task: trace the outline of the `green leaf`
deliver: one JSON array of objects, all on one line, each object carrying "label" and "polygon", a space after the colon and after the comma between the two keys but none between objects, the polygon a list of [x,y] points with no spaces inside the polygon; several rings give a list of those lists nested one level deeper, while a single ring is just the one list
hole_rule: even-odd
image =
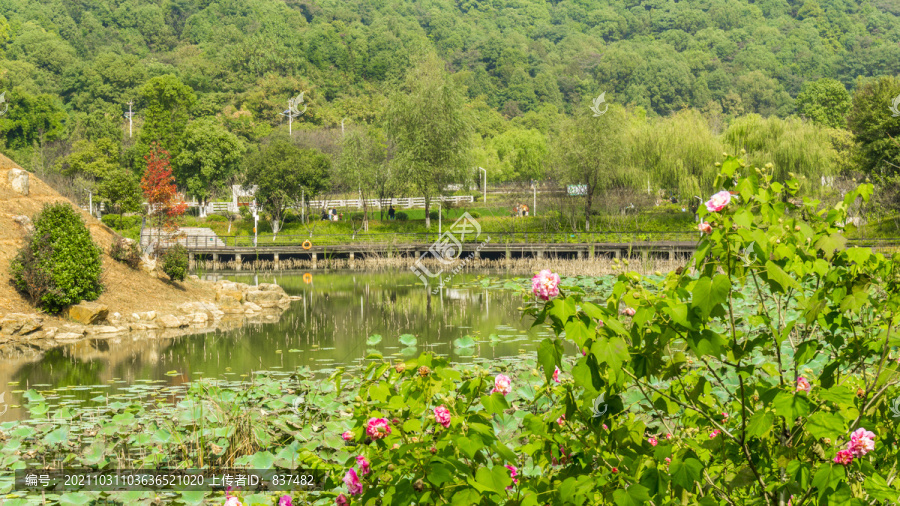
[{"label": "green leaf", "polygon": [[806,425],[807,430],[816,438],[830,438],[835,442],[838,436],[846,432],[845,424],[842,417],[828,412],[818,411],[809,416]]},{"label": "green leaf", "polygon": [[415,346],[417,343],[417,339],[414,335],[410,334],[404,334],[399,337],[399,342],[408,347]]},{"label": "green leaf", "polygon": [[779,266],[770,260],[766,262],[766,277],[772,290],[783,293],[787,291],[790,288],[798,289],[799,285],[796,280],[790,276]]},{"label": "green leaf", "polygon": [[584,322],[579,319],[574,319],[567,322],[564,327],[566,338],[571,340],[580,348],[584,345],[585,341],[593,336],[584,323]]},{"label": "green leaf", "polygon": [[453,479],[452,468],[445,464],[438,463],[430,466],[429,467],[426,473],[427,480],[432,483],[438,486]]},{"label": "green leaf", "polygon": [[474,339],[471,336],[467,335],[453,341],[454,347],[459,348],[470,348],[474,347],[476,343]]},{"label": "green leaf", "polygon": [[377,334],[376,334],[367,338],[366,343],[368,345],[375,345],[381,342],[382,340],[382,336]]},{"label": "green leaf", "polygon": [[34,389],[30,389],[24,392],[23,397],[30,402],[41,402],[46,401],[44,397]]},{"label": "green leaf", "polygon": [[692,458],[688,458],[684,460],[673,460],[670,466],[670,472],[673,482],[685,489],[689,491],[693,489],[693,485],[695,481],[699,480],[702,474],[702,464],[696,459]]},{"label": "green leaf", "polygon": [[94,498],[87,494],[79,492],[73,493],[65,493],[59,497],[59,504],[63,506],[69,506],[67,505],[77,506],[89,504]]},{"label": "green leaf", "polygon": [[841,233],[836,232],[830,235],[821,237],[816,243],[815,247],[823,251],[825,258],[830,260],[833,256],[835,251],[842,250],[845,248],[847,240]]},{"label": "green leaf", "polygon": [[191,505],[196,505],[203,504],[205,497],[210,493],[206,491],[184,491],[180,493],[180,500],[186,504]]},{"label": "green leaf", "polygon": [[546,382],[550,384],[554,370],[561,362],[563,350],[561,344],[555,342],[546,337],[539,346],[538,353],[538,363],[542,366],[544,373]]},{"label": "green leaf", "polygon": [[48,445],[59,444],[66,442],[68,439],[68,433],[69,429],[68,426],[63,426],[49,433],[43,438],[43,442]]},{"label": "green leaf", "polygon": [[812,481],[812,486],[818,489],[818,493],[820,500],[827,491],[829,487],[833,488],[837,488],[838,484],[845,478],[846,472],[843,465],[838,464],[826,463],[817,470]]},{"label": "green leaf", "polygon": [[272,468],[275,460],[275,456],[271,452],[267,451],[262,451],[254,454],[250,460],[249,464],[251,469],[268,469]]},{"label": "green leaf", "polygon": [[699,278],[694,287],[692,298],[692,307],[700,309],[700,314],[702,318],[707,318],[714,309],[716,305],[727,302],[728,293],[731,288],[731,284],[727,276],[718,273],[714,278],[704,277]]},{"label": "green leaf", "polygon": [[497,465],[490,469],[483,467],[479,468],[476,474],[476,482],[488,489],[499,494],[505,494],[506,487],[512,484],[512,479],[510,476],[510,471],[505,467]]},{"label": "green leaf", "polygon": [[624,339],[618,336],[609,338],[598,337],[591,348],[592,353],[600,363],[607,363],[614,370],[621,368],[622,364],[630,358],[627,344]]},{"label": "green leaf", "polygon": [[764,437],[773,427],[775,420],[775,414],[766,410],[757,410],[748,420],[746,430],[748,437]]},{"label": "green leaf", "polygon": [[809,401],[805,396],[793,394],[783,391],[779,391],[772,402],[774,408],[777,415],[785,417],[788,421],[792,422],[799,417],[804,417],[809,413],[810,405]]},{"label": "green leaf", "polygon": [[646,505],[651,499],[648,493],[648,489],[642,485],[636,484],[632,484],[625,490],[619,489],[614,491],[613,495],[614,501],[617,506],[639,506]]},{"label": "green leaf", "polygon": [[504,412],[509,406],[507,401],[502,393],[496,392],[488,396],[481,396],[481,403],[489,414],[496,414]]}]

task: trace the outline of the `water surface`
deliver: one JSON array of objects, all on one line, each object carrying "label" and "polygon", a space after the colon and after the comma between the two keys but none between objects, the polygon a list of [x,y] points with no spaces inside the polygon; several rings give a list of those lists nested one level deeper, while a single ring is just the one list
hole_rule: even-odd
[{"label": "water surface", "polygon": [[[15,406],[23,403],[22,392],[30,387],[40,391],[52,402],[75,406],[140,398],[156,398],[162,402],[175,400],[189,380],[207,377],[234,379],[249,378],[254,371],[292,371],[301,366],[325,373],[364,362],[373,352],[398,359],[429,351],[449,356],[453,361],[464,362],[516,355],[534,350],[542,335],[520,316],[521,294],[512,290],[487,289],[474,282],[485,274],[459,274],[433,296],[411,272],[319,272],[304,280],[302,274],[249,274],[217,276],[250,284],[274,282],[301,299],[294,302],[276,323],[248,323],[238,329],[164,339],[92,339],[46,351],[39,359],[0,359],[0,389],[9,408],[0,421],[24,418],[28,413]],[[455,348],[452,341],[469,335],[478,343],[472,348]],[[405,334],[416,336],[417,344],[413,348],[400,343],[399,337]],[[383,337],[377,345],[367,345],[367,339],[376,334]]]}]

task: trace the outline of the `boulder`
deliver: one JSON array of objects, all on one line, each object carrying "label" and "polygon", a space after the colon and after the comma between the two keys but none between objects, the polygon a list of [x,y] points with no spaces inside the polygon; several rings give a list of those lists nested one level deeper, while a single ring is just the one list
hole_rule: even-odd
[{"label": "boulder", "polygon": [[86,332],[91,335],[96,334],[112,334],[127,331],[128,329],[124,327],[106,326],[92,326],[87,328]]},{"label": "boulder", "polygon": [[32,220],[27,216],[23,215],[13,216],[13,221],[23,228],[23,230],[26,234],[34,232],[35,229]]},{"label": "boulder", "polygon": [[12,188],[12,190],[25,196],[29,196],[29,173],[25,170],[13,168],[8,171],[8,180]]},{"label": "boulder", "polygon": [[274,307],[282,297],[281,293],[274,291],[267,291],[257,290],[255,291],[249,291],[246,295],[246,300],[257,304],[263,307]]},{"label": "boulder", "polygon": [[42,320],[39,316],[17,313],[11,313],[0,319],[0,334],[9,336],[14,335],[25,335],[35,331],[42,327]]},{"label": "boulder", "polygon": [[209,319],[209,315],[204,312],[200,312],[188,315],[189,323],[193,325],[206,325]]},{"label": "boulder", "polygon": [[166,315],[159,317],[159,323],[162,327],[167,328],[178,328],[182,326],[182,322],[176,316],[170,315]]},{"label": "boulder", "polygon": [[69,318],[86,325],[92,325],[107,318],[109,311],[108,306],[99,303],[82,301],[81,303],[69,307],[68,312]]},{"label": "boulder", "polygon": [[77,334],[81,336],[85,334],[85,327],[79,325],[71,324],[63,324],[62,330],[67,333],[73,333]]},{"label": "boulder", "polygon": [[217,320],[223,318],[225,314],[225,312],[221,310],[215,310],[211,311],[211,317]]},{"label": "boulder", "polygon": [[44,337],[49,338],[54,338],[58,331],[58,327],[49,327],[44,329]]},{"label": "boulder", "polygon": [[60,340],[66,340],[77,339],[82,338],[83,334],[67,332],[61,333],[56,333],[53,339]]},{"label": "boulder", "polygon": [[133,331],[139,331],[156,330],[160,329],[160,325],[155,322],[137,322],[129,324],[129,329]]},{"label": "boulder", "polygon": [[251,302],[245,302],[243,306],[246,312],[258,312],[262,310],[261,306]]},{"label": "boulder", "polygon": [[157,317],[157,313],[154,311],[148,311],[146,312],[142,312],[136,314],[138,320],[145,321],[154,321]]}]

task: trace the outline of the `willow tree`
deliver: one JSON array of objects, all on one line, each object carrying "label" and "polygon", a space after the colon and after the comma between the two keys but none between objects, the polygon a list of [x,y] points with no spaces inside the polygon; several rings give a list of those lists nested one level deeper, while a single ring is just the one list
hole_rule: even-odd
[{"label": "willow tree", "polygon": [[770,161],[774,166],[774,176],[777,181],[784,181],[790,178],[791,173],[810,181],[808,190],[817,194],[823,186],[821,178],[835,174],[842,167],[841,156],[835,148],[834,129],[794,117],[783,119],[775,117],[763,118],[754,114],[735,119],[724,135],[724,142],[730,151],[746,150],[745,160],[750,164],[761,165]]},{"label": "willow tree", "polygon": [[368,213],[367,199],[373,192],[377,194],[379,190],[390,177],[390,167],[387,161],[385,144],[373,130],[353,128],[343,136],[341,143],[341,152],[337,159],[337,168],[338,182],[350,193],[358,193],[362,202],[363,213],[362,226],[363,230],[368,231],[369,211]]},{"label": "willow tree", "polygon": [[642,169],[642,176],[647,182],[648,187],[652,185],[676,192],[683,201],[687,201],[696,195],[704,195],[713,189],[713,185],[717,172],[715,165],[723,151],[721,142],[711,130],[703,116],[695,110],[685,110],[668,117],[644,121],[634,129],[632,139],[631,164]]},{"label": "willow tree", "polygon": [[584,196],[585,230],[589,232],[591,212],[597,196],[608,189],[626,187],[635,187],[637,182],[635,171],[628,166],[627,146],[631,123],[631,118],[624,108],[611,104],[603,115],[597,116],[592,115],[588,107],[583,107],[581,112],[566,122],[552,144],[553,152],[551,156],[553,167],[558,179],[565,184],[584,185],[586,190]]},{"label": "willow tree", "polygon": [[407,181],[412,189],[425,197],[426,227],[430,227],[429,211],[432,199],[439,194],[448,183],[463,182],[468,174],[469,127],[466,120],[462,94],[444,68],[444,64],[435,54],[431,54],[409,71],[401,88],[391,99],[388,111],[388,134],[396,149],[396,157],[393,162],[398,171],[398,176]]}]

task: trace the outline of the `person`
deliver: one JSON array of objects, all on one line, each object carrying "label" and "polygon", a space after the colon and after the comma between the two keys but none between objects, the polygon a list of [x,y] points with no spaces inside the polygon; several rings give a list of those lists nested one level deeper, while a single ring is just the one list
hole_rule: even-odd
[{"label": "person", "polygon": [[389,208],[388,214],[389,216],[389,220],[394,220],[395,218],[395,210],[392,205]]},{"label": "person", "polygon": [[324,221],[329,220],[329,216],[327,212],[323,209],[321,217],[321,221],[322,219]]},{"label": "person", "polygon": [[336,208],[332,208],[331,213],[331,221],[337,221],[338,219]]}]

